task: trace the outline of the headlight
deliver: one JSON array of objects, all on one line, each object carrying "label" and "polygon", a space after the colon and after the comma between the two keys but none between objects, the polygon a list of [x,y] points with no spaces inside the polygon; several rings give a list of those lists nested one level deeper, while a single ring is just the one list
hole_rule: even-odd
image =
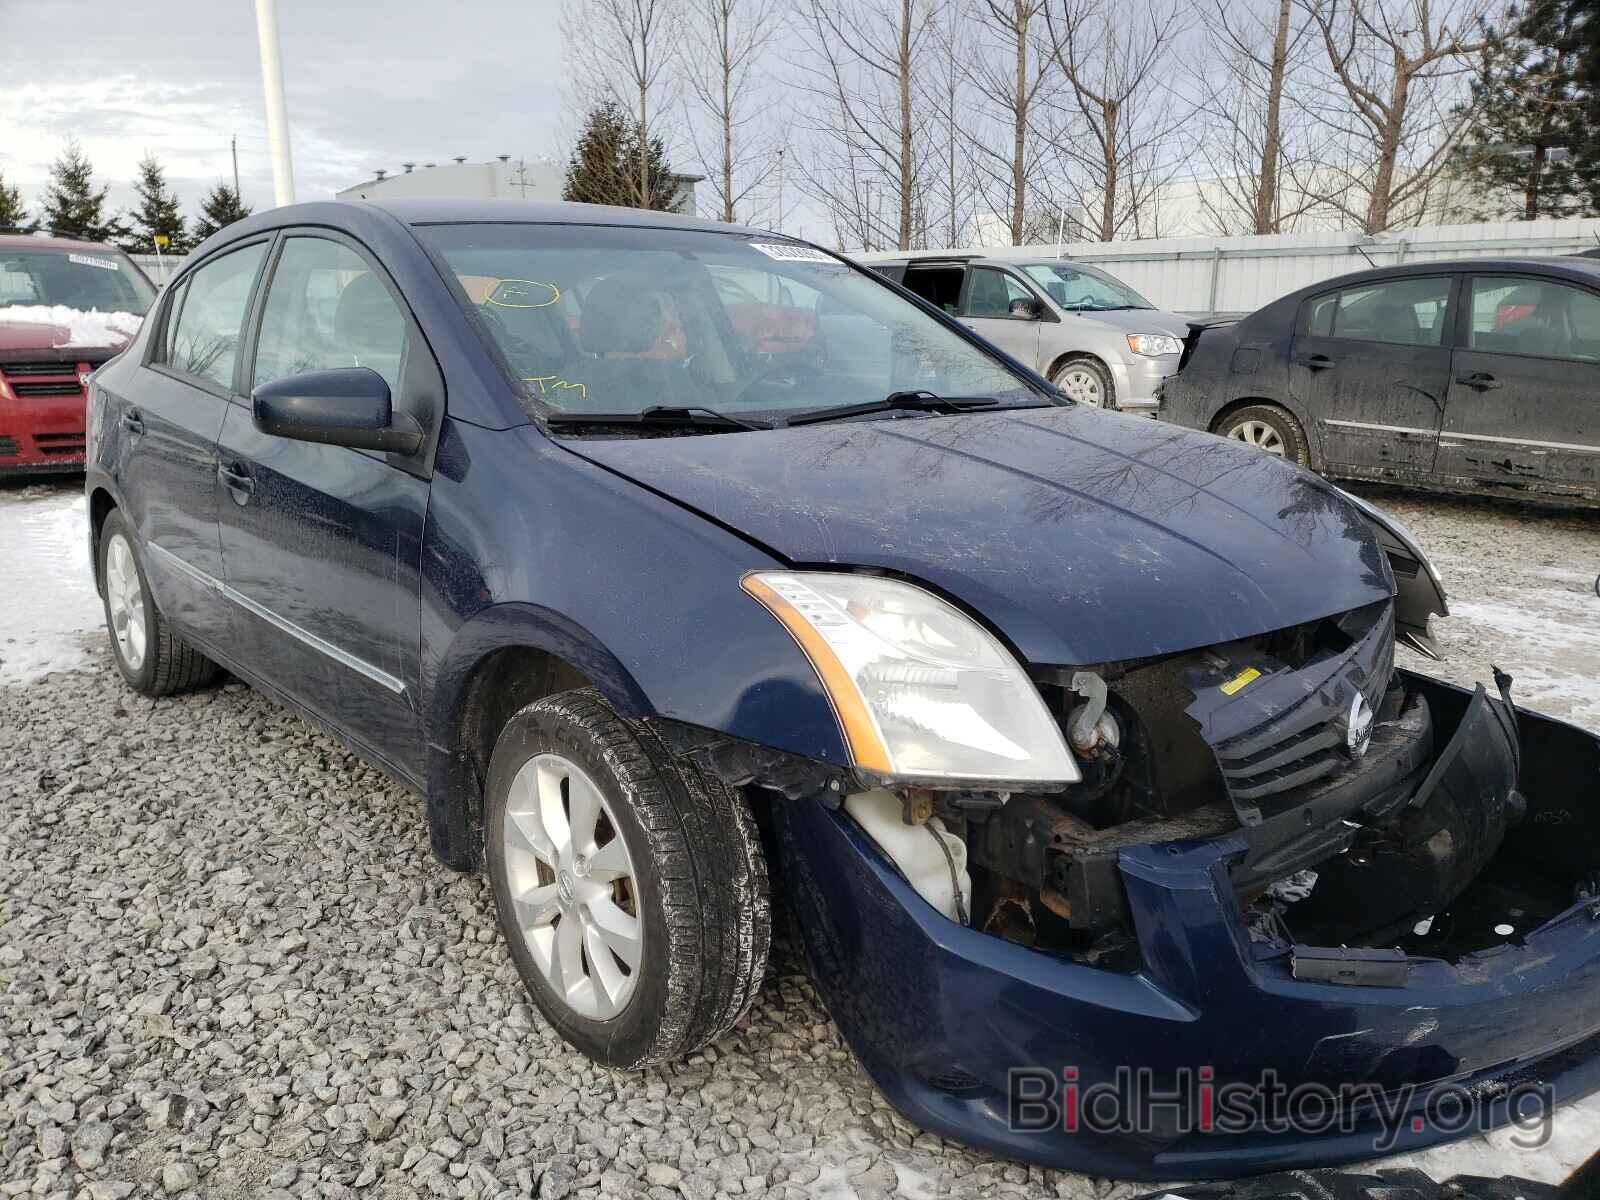
[{"label": "headlight", "polygon": [[760,572],[746,575],[741,586],[785,625],[812,663],[828,695],[856,766],[891,777],[962,779],[999,783],[1076,782],[1082,777],[1037,689],[1002,645],[969,617],[924,589],[898,581],[852,574]]},{"label": "headlight", "polygon": [[1182,354],[1183,344],[1179,338],[1163,334],[1129,334],[1126,339],[1130,349],[1133,353],[1144,356],[1155,356],[1171,354]]}]

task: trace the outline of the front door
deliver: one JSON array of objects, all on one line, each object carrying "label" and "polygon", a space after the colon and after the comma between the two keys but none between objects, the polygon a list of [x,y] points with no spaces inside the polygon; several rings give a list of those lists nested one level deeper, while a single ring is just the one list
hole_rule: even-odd
[{"label": "front door", "polygon": [[[1039,352],[1042,304],[1022,282],[1005,271],[991,267],[976,266],[968,269],[966,284],[961,303],[960,318],[964,324],[1030,369],[1040,370]],[[1018,300],[1031,301],[1036,307],[1032,316],[1012,315],[1011,303]]]},{"label": "front door", "polygon": [[[223,564],[229,593],[238,602],[237,641],[242,661],[404,774],[420,777],[423,759],[417,706],[420,549],[429,485],[418,465],[400,456],[280,438],[257,430],[249,407],[238,404],[228,413],[217,448],[224,496],[219,505]],[[396,411],[412,411],[427,428],[436,427],[443,400],[437,365],[385,274],[356,245],[329,235],[290,235],[281,242],[260,311],[249,386],[307,372],[353,366],[370,367],[388,382]]]},{"label": "front door", "polygon": [[133,373],[128,388],[108,405],[108,418],[118,422],[119,458],[111,467],[143,549],[144,568],[162,614],[182,632],[214,647],[225,646],[232,618],[219,586],[223,575],[218,527],[217,441],[236,386],[236,369],[250,298],[269,243],[265,239],[211,259],[187,274],[167,296],[155,318],[163,322],[143,368]]},{"label": "front door", "polygon": [[1506,275],[1478,275],[1470,278],[1441,440],[1439,472],[1447,481],[1476,483],[1514,491],[1528,490],[1600,498],[1600,293],[1556,280]]},{"label": "front door", "polygon": [[1290,392],[1315,425],[1324,460],[1332,472],[1419,483],[1431,477],[1450,378],[1449,318],[1456,281],[1451,275],[1372,280],[1313,297],[1303,305],[1291,353]]}]

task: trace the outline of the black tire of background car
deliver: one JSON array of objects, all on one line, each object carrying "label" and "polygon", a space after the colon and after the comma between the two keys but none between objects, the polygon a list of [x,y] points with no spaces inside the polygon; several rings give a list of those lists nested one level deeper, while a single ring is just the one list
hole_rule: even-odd
[{"label": "black tire of background car", "polygon": [[1516,1200],[1590,1200],[1592,1192],[1569,1192],[1566,1188],[1508,1176],[1500,1178],[1460,1175],[1441,1182],[1414,1168],[1387,1168],[1380,1166],[1372,1173],[1322,1169],[1268,1174],[1240,1180],[1180,1186],[1140,1196],[1136,1200],[1306,1200],[1307,1196],[1324,1200],[1399,1200]]},{"label": "black tire of background car", "polygon": [[1257,421],[1272,427],[1283,441],[1285,448],[1284,459],[1303,467],[1309,466],[1309,447],[1308,440],[1298,420],[1285,409],[1273,404],[1260,404],[1235,410],[1216,426],[1213,431],[1230,438],[1234,429],[1247,421]]},{"label": "black tire of background car", "polygon": [[[647,724],[623,720],[593,688],[546,697],[518,711],[502,730],[491,759],[485,802],[486,858],[501,929],[526,988],[555,1031],[593,1060],[627,1070],[682,1057],[724,1034],[745,1014],[762,985],[771,937],[767,871],[754,818],[742,795],[686,759],[674,759]],[[524,763],[549,751],[580,765],[605,792],[634,865],[645,944],[639,978],[623,1011],[605,1022],[577,1015],[554,995],[531,956],[516,923],[507,880],[503,820],[510,785]]]},{"label": "black tire of background car", "polygon": [[[202,687],[212,681],[219,670],[216,665],[172,631],[156,607],[136,541],[120,513],[112,510],[104,521],[97,546],[99,577],[102,582],[103,606],[113,657],[122,676],[133,689],[150,697],[162,697]],[[120,534],[128,544],[139,579],[147,625],[146,652],[139,671],[132,670],[124,659],[111,628],[109,601],[104,592],[107,552],[114,534]]]},{"label": "black tire of background car", "polygon": [[1101,402],[1099,407],[1112,410],[1117,408],[1114,382],[1108,369],[1098,360],[1086,355],[1074,355],[1064,359],[1054,367],[1049,378],[1051,383],[1059,388],[1061,379],[1070,368],[1077,367],[1083,368],[1097,379],[1100,390]]}]

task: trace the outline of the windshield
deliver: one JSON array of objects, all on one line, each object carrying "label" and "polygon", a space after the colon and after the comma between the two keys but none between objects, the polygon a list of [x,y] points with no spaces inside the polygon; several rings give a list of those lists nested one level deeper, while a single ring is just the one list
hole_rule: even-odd
[{"label": "windshield", "polygon": [[876,279],[822,252],[796,243],[708,231],[544,224],[423,225],[417,232],[440,256],[459,286],[465,305],[509,363],[530,414],[635,414],[657,407],[709,409],[750,419],[776,421],[810,410],[879,401],[893,393],[913,391],[1035,405],[1055,401]]},{"label": "windshield", "polygon": [[80,251],[0,248],[0,308],[19,306],[63,306],[82,311],[121,312],[143,316],[155,300],[155,289],[128,259],[116,250],[98,249]]},{"label": "windshield", "polygon": [[1113,277],[1097,269],[1074,263],[1053,262],[1025,264],[1022,269],[1031,279],[1043,286],[1057,305],[1068,310],[1153,309],[1153,305],[1140,295]]}]

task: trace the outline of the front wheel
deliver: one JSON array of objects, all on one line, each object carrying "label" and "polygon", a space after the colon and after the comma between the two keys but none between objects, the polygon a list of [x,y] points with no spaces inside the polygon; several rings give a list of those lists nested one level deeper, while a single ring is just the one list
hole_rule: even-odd
[{"label": "front wheel", "polygon": [[1110,409],[1115,407],[1115,390],[1110,371],[1097,360],[1087,357],[1071,358],[1057,366],[1049,380],[1070,399],[1085,405]]},{"label": "front wheel", "polygon": [[1232,440],[1238,440],[1270,454],[1287,459],[1301,466],[1309,465],[1308,443],[1304,431],[1294,416],[1280,406],[1263,404],[1245,407],[1230,413],[1213,431]]},{"label": "front wheel", "polygon": [[754,820],[742,796],[688,761],[676,760],[648,727],[624,720],[591,688],[544,698],[517,712],[501,734],[492,756],[486,793],[486,858],[500,926],[522,980],[545,1018],[564,1039],[596,1061],[611,1067],[634,1068],[683,1056],[726,1032],[747,1011],[763,980],[770,933],[767,876]]}]

